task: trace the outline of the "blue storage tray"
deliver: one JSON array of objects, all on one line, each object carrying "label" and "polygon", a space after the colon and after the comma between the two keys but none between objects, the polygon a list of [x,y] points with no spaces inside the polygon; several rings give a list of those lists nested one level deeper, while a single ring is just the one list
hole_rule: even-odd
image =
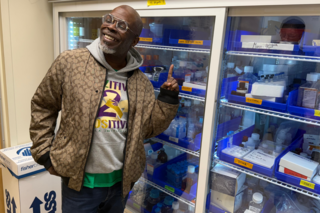
[{"label": "blue storage tray", "polygon": [[229,84],[230,83],[238,80],[238,76],[233,77],[225,78],[222,80],[221,93],[220,97],[223,97],[227,95]]},{"label": "blue storage tray", "polygon": [[319,116],[315,116],[315,111],[316,110],[307,108],[296,106],[297,103],[298,91],[299,90],[294,90],[289,93],[289,95],[287,103],[287,111],[291,114],[301,116],[308,118],[320,120],[320,118]]},{"label": "blue storage tray", "polygon": [[[142,31],[140,35],[140,39],[139,43],[142,44],[155,44],[160,45],[164,44],[164,41],[165,35],[161,37],[159,37],[153,34],[150,30],[151,29],[142,29]],[[165,29],[163,33],[165,34]],[[141,41],[144,40],[146,41]]]},{"label": "blue storage tray", "polygon": [[195,88],[187,87],[179,86],[179,91],[186,94],[194,95],[198,96],[205,97],[206,94],[206,90],[199,89]]},{"label": "blue storage tray", "polygon": [[[149,175],[148,174],[148,179],[152,181],[156,184],[162,187],[167,189],[172,192],[190,201],[192,201],[196,196],[197,186],[197,182],[191,187],[190,194],[187,193],[177,188],[166,182],[166,173],[167,165],[173,164],[187,159],[193,157],[190,155],[185,153],[165,163],[158,167],[154,169],[153,177]],[[195,165],[196,167],[196,173],[198,170],[198,166],[200,165]],[[198,180],[196,181],[199,181],[199,177]]]},{"label": "blue storage tray", "polygon": [[[229,138],[225,138],[225,139],[219,142],[218,149],[218,155],[221,160],[244,168],[250,170],[249,168],[241,166],[241,165],[234,163],[234,162],[236,158],[227,154],[226,154],[221,151],[226,148],[229,140]],[[251,162],[247,162],[249,163],[253,165],[252,169],[251,170],[266,176],[272,177],[274,173],[277,160],[278,159],[279,159],[281,155],[279,155],[275,160],[275,165],[271,168],[267,168],[256,164]],[[254,129],[254,125],[238,133],[233,136],[233,144],[236,145],[241,145],[243,136],[247,136],[250,137]],[[304,131],[300,130],[299,130],[296,135],[295,140],[291,143],[293,144],[297,143],[297,142],[302,136]],[[289,145],[283,152],[286,152],[289,148],[290,150],[290,146]],[[248,161],[246,161],[241,159],[242,161],[246,162]]]},{"label": "blue storage tray", "polygon": [[[184,30],[171,29],[170,32],[169,41],[169,45],[174,46],[187,47],[198,48],[202,48],[209,49],[211,46],[212,41],[207,39],[210,37],[210,32],[209,30],[205,31],[200,29],[196,31]],[[195,41],[199,41],[203,43],[201,44],[193,43],[191,43]],[[184,43],[183,44],[181,40],[185,40],[188,42]],[[186,43],[190,42],[189,44]]]},{"label": "blue storage tray", "polygon": [[238,117],[223,123],[219,124],[217,129],[217,133],[216,140],[222,139],[221,138],[226,136],[228,132],[238,130],[241,123],[242,117],[243,116],[240,116]]},{"label": "blue storage tray", "polygon": [[273,102],[262,100],[262,105],[250,103],[246,102],[246,97],[234,95],[231,94],[231,91],[236,91],[238,83],[238,81],[234,81],[229,84],[229,90],[228,90],[226,98],[227,98],[229,102],[237,103],[250,106],[267,109],[282,112],[286,112],[287,110],[287,104],[285,103],[281,103]]},{"label": "blue storage tray", "polygon": [[189,149],[195,151],[199,150],[201,145],[201,135],[203,134],[199,133],[198,136],[197,134],[194,140],[194,143],[189,142],[186,138],[182,139],[177,138],[169,136],[163,133],[162,133],[155,137],[160,139],[173,144],[176,145]]},{"label": "blue storage tray", "polygon": [[[279,180],[296,186],[311,192],[315,193],[320,194],[320,185],[303,179],[286,174],[279,172],[279,164],[281,159],[284,155],[290,151],[294,150],[297,148],[301,148],[303,143],[303,138],[299,138],[301,139],[296,143],[289,147],[289,149],[288,149],[277,158],[276,162],[275,177]],[[302,182],[300,181],[303,180],[312,184],[314,184],[314,189],[308,188],[299,184]]]}]

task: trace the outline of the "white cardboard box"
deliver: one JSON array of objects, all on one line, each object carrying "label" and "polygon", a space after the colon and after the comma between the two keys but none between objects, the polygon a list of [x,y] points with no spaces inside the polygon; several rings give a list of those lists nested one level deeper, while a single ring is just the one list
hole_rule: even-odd
[{"label": "white cardboard box", "polygon": [[280,161],[279,165],[283,167],[287,168],[302,175],[309,177],[312,179],[315,174],[316,174],[319,164],[320,163],[311,160],[302,156],[296,154],[292,152],[289,152],[283,156]]},{"label": "white cardboard box", "polygon": [[0,150],[0,163],[3,167],[2,172],[4,192],[5,213],[45,213],[49,212],[54,213],[61,213],[61,178],[49,174],[44,167],[36,163],[31,156],[30,148],[32,143],[21,145]]}]

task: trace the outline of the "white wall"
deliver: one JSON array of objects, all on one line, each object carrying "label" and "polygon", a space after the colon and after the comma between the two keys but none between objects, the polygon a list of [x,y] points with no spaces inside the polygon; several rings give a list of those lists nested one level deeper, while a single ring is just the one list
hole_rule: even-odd
[{"label": "white wall", "polygon": [[29,131],[30,117],[30,101],[37,87],[53,61],[53,33],[52,10],[52,5],[45,0],[1,0],[1,16],[3,39],[3,47],[4,69],[1,74],[1,83],[4,83],[2,97],[5,93],[7,96],[4,101],[3,110],[8,117],[7,122],[4,115],[4,126],[5,142],[6,146],[12,146],[28,142],[30,142]]}]

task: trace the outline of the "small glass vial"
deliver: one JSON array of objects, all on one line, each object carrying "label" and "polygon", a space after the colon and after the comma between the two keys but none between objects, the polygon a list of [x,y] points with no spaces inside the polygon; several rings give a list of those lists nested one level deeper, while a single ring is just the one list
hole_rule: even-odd
[{"label": "small glass vial", "polygon": [[262,211],[263,207],[263,195],[261,193],[257,192],[253,194],[252,201],[250,201],[249,206],[249,210],[250,210],[256,213],[260,213]]}]

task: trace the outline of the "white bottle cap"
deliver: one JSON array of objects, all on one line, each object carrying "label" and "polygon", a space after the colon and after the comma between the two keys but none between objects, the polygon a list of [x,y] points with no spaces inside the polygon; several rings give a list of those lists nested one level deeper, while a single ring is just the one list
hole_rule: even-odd
[{"label": "white bottle cap", "polygon": [[278,153],[280,153],[282,150],[282,145],[276,145],[275,151]]},{"label": "white bottle cap", "polygon": [[318,75],[314,73],[312,74],[307,74],[307,76],[306,80],[309,81],[313,81],[314,82],[318,80]]},{"label": "white bottle cap", "polygon": [[230,62],[227,63],[227,68],[234,68],[235,64],[236,63]]},{"label": "white bottle cap", "polygon": [[180,67],[186,67],[187,63],[187,61],[180,61],[179,64]]},{"label": "white bottle cap", "polygon": [[177,210],[179,209],[179,202],[176,201],[172,203],[172,209]]},{"label": "white bottle cap", "polygon": [[265,143],[263,143],[262,146],[264,148],[268,148],[268,145]]},{"label": "white bottle cap", "polygon": [[154,160],[156,160],[158,156],[159,155],[155,152],[154,151],[151,155],[151,158]]},{"label": "white bottle cap", "polygon": [[257,133],[252,133],[251,138],[254,140],[259,140],[260,135]]},{"label": "white bottle cap", "polygon": [[253,194],[253,202],[257,203],[258,204],[262,203],[263,201],[263,197],[261,193],[257,192]]},{"label": "white bottle cap", "polygon": [[247,73],[253,73],[253,67],[251,66],[245,66],[244,68],[244,72]]},{"label": "white bottle cap", "polygon": [[308,155],[308,154],[303,152],[302,153],[301,151],[300,156],[306,157],[307,159]]},{"label": "white bottle cap", "polygon": [[195,172],[195,166],[191,165],[189,165],[188,168],[188,173],[192,173],[191,174]]}]

